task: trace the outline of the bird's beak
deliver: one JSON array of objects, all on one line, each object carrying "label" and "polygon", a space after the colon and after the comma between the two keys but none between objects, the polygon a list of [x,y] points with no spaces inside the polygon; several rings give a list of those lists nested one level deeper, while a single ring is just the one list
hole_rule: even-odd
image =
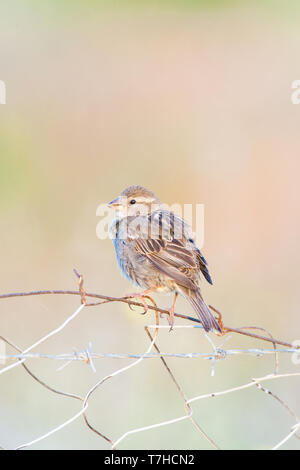
[{"label": "bird's beak", "polygon": [[120,198],[119,197],[111,201],[108,205],[108,207],[112,208],[116,208],[120,206],[121,204]]}]

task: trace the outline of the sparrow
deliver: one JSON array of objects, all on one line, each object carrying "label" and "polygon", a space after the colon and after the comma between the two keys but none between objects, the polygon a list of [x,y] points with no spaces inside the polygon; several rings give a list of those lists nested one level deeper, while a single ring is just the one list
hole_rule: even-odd
[{"label": "sparrow", "polygon": [[119,266],[124,276],[136,286],[143,288],[143,292],[131,294],[125,297],[140,297],[146,305],[145,298],[150,292],[170,292],[175,294],[173,303],[169,311],[169,322],[172,329],[174,322],[174,314],[176,301],[179,294],[189,301],[199,318],[205,331],[215,330],[221,333],[221,328],[218,322],[203,299],[200,288],[201,275],[212,285],[212,281],[205,258],[197,247],[193,238],[191,228],[182,218],[165,209],[160,201],[153,192],[141,186],[135,185],[127,188],[115,199],[107,205],[115,210],[115,217],[110,227],[110,237],[113,241]]}]

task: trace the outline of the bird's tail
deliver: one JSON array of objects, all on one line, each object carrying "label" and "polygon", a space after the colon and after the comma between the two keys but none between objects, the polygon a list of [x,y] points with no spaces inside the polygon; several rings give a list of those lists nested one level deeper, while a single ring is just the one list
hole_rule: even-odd
[{"label": "bird's tail", "polygon": [[221,333],[221,328],[215,317],[213,315],[209,308],[204,301],[201,294],[200,290],[196,290],[194,291],[190,291],[188,296],[186,296],[196,312],[202,324],[205,331],[215,330]]}]

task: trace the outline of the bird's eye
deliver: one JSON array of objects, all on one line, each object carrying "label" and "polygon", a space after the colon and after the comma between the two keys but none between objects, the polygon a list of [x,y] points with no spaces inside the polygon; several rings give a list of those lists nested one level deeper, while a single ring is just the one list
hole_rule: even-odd
[{"label": "bird's eye", "polygon": [[137,200],[133,199],[130,201],[130,205],[131,203],[132,205],[136,203],[136,201]]}]

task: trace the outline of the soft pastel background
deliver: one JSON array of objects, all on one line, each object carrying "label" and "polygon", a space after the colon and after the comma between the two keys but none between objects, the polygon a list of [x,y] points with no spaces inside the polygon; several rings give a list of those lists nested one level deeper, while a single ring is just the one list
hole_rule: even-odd
[{"label": "soft pastel background", "polygon": [[[96,238],[96,206],[117,196],[129,184],[141,184],[152,189],[166,203],[205,203],[205,253],[215,282],[213,288],[203,283],[204,297],[223,312],[225,323],[230,326],[257,325],[271,330],[274,336],[290,342],[300,338],[299,293],[299,241],[300,107],[291,103],[291,83],[299,77],[299,1],[270,1],[95,1],[11,0],[0,5],[0,79],[7,83],[7,105],[0,105],[0,167],[1,293],[40,289],[77,289],[73,267],[84,273],[87,290],[120,297],[133,289],[119,274],[111,241]],[[115,439],[128,430],[183,415],[183,402],[159,360],[149,360],[106,383],[91,397],[88,415],[92,424]],[[194,403],[195,417],[222,448],[268,448],[284,438],[294,421],[275,400],[252,388],[217,399]],[[44,390],[19,367],[0,376],[0,445],[10,448],[32,440],[63,422],[79,410],[79,403]],[[36,352],[59,353],[84,349],[90,341],[95,352],[144,352],[149,343],[142,327],[153,322],[153,314],[143,317],[120,303],[86,309],[65,330],[38,348]],[[24,349],[62,322],[78,307],[78,297],[46,297],[2,300],[0,304],[1,333]],[[172,359],[168,361],[188,397],[240,385],[274,370],[273,357],[256,358],[243,356],[216,363],[215,377],[210,377],[210,363],[201,359]],[[74,363],[59,372],[57,361],[33,359],[27,363],[40,378],[59,389],[84,395],[97,380],[131,361],[108,359],[96,360],[96,374],[84,363]],[[210,447],[188,420],[174,425],[130,436],[120,444],[120,449],[204,449]],[[88,430],[81,419],[36,445],[34,449],[108,448],[105,442]],[[199,330],[160,331],[159,343],[162,350],[170,352],[211,351],[211,346]],[[300,414],[298,377],[266,384]],[[229,348],[262,347],[263,343],[232,335],[225,345]],[[286,355],[280,361],[280,372],[300,372]],[[180,299],[178,311],[192,314],[187,304]],[[155,296],[161,306],[169,306],[170,298]],[[300,448],[299,441],[292,439],[283,448]],[[223,341],[211,335],[217,345]]]}]

